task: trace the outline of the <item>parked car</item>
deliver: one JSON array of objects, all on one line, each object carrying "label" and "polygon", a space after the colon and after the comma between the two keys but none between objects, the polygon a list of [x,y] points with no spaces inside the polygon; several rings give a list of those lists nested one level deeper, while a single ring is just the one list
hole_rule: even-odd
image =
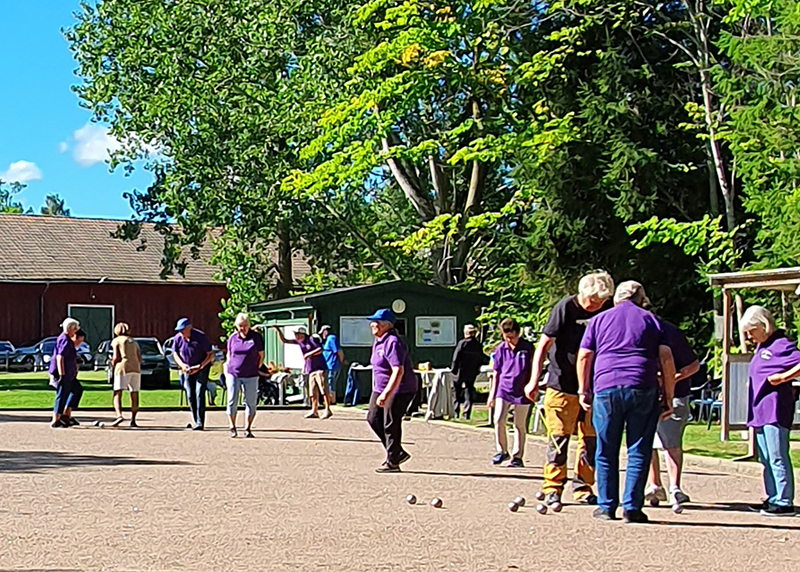
[{"label": "parked car", "polygon": [[111,340],[105,340],[99,344],[94,355],[93,366],[94,371],[98,371],[107,367],[111,357]]},{"label": "parked car", "polygon": [[[51,336],[38,341],[34,341],[17,348],[13,358],[9,364],[9,368],[18,370],[29,371],[48,369],[55,348],[56,336]],[[78,365],[80,369],[93,364],[93,358],[91,350],[89,346],[86,342],[82,342],[77,349],[78,357]]]},{"label": "parked car", "polygon": [[[171,381],[170,363],[165,354],[164,349],[158,340],[153,337],[134,337],[140,348],[142,359],[141,371],[142,375],[142,389],[165,389],[170,387]],[[111,360],[111,342],[103,342],[98,348],[98,354],[103,344],[108,344],[104,347],[106,359],[105,363],[107,368],[109,385],[113,379],[113,371],[110,364]]]},{"label": "parked car", "polygon": [[173,353],[173,348],[174,338],[170,337],[165,340],[163,344],[164,354],[169,363],[171,369],[177,370],[178,367],[174,360]]},{"label": "parked car", "polygon": [[0,368],[4,368],[7,369],[9,363],[14,356],[16,350],[12,343],[8,341],[0,341]]}]

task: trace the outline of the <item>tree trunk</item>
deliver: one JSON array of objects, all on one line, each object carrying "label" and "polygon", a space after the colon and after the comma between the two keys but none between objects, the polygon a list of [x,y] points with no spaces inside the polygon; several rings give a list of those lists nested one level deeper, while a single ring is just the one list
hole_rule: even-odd
[{"label": "tree trunk", "polygon": [[275,288],[275,298],[286,298],[290,296],[293,286],[292,252],[290,235],[288,229],[282,224],[277,233],[278,250],[277,255],[277,261],[278,279]]}]

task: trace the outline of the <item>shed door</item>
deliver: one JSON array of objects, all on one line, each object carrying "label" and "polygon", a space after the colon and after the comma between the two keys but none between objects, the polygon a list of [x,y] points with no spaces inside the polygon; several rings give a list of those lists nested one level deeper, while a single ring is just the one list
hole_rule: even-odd
[{"label": "shed door", "polygon": [[68,309],[69,316],[79,321],[81,329],[86,332],[86,342],[90,347],[94,351],[101,342],[111,339],[113,334],[114,306],[70,305]]}]

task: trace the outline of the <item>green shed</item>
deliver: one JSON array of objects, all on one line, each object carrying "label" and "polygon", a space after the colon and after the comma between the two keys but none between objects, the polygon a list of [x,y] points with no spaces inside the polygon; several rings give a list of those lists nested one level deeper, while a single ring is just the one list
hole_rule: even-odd
[{"label": "green shed", "polygon": [[[339,339],[347,362],[369,364],[373,339],[366,318],[379,308],[391,308],[397,318],[397,330],[407,341],[414,365],[428,361],[434,366],[448,366],[465,324],[474,322],[481,310],[490,301],[486,297],[435,286],[399,281],[343,288],[255,304],[249,308],[262,316],[266,325],[274,325],[284,330],[286,336],[291,339],[295,328],[303,324],[312,333],[318,332],[322,325],[330,325]],[[274,330],[268,329],[265,338],[267,360],[295,369],[302,368],[302,358],[295,346],[283,347]]]}]

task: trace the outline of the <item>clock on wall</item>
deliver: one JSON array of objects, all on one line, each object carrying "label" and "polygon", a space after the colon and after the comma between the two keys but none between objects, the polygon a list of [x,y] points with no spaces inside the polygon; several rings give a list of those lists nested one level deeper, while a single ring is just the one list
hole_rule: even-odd
[{"label": "clock on wall", "polygon": [[401,314],[406,310],[406,304],[404,300],[400,299],[397,299],[392,302],[391,308],[394,313]]}]

